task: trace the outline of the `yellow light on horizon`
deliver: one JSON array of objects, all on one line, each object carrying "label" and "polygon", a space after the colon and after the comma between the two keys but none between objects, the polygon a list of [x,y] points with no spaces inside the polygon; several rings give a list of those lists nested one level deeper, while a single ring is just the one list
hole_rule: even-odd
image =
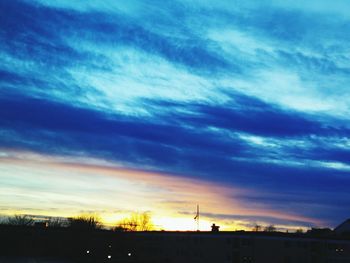
[{"label": "yellow light on horizon", "polygon": [[[175,217],[168,216],[166,217],[160,217],[154,218],[154,223],[160,230],[179,231],[193,231],[197,230],[197,224],[195,220],[190,216],[186,217]],[[205,219],[204,219],[200,221],[200,230],[204,231],[208,231],[210,230],[211,222]]]},{"label": "yellow light on horizon", "polygon": [[[121,219],[130,218],[133,210],[144,211],[150,211],[152,221],[155,230],[192,231],[197,230],[197,224],[193,218],[195,214],[195,207],[199,199],[203,209],[213,216],[207,217],[201,215],[199,229],[203,231],[210,231],[213,223],[220,226],[220,231],[246,229],[248,220],[239,220],[223,219],[223,215],[243,215],[251,217],[262,216],[268,216],[287,221],[310,221],[317,225],[324,225],[315,219],[265,208],[258,209],[246,207],[239,202],[239,198],[234,199],[234,195],[246,194],[256,195],[253,189],[246,189],[211,183],[211,182],[172,175],[118,167],[117,164],[103,162],[97,159],[88,163],[81,159],[68,160],[61,156],[48,157],[24,152],[14,152],[12,157],[0,158],[0,165],[4,168],[1,176],[7,182],[20,182],[24,177],[27,183],[11,184],[4,185],[0,194],[0,204],[3,208],[0,212],[5,216],[20,214],[53,217],[72,217],[92,213],[99,217],[102,224],[108,227],[115,227]],[[290,229],[302,227],[301,226],[286,226]],[[186,214],[178,212],[183,210]]]}]

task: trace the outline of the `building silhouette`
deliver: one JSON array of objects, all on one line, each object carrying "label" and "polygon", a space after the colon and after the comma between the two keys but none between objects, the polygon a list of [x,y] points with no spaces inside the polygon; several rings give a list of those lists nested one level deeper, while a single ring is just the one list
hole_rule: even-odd
[{"label": "building silhouette", "polygon": [[225,231],[219,232],[219,227],[213,224],[212,231],[190,231],[186,232],[176,231],[117,232],[108,230],[98,229],[92,230],[88,229],[60,227],[62,228],[18,226],[0,226],[0,262],[12,262],[1,259],[6,258],[23,257],[35,259],[45,257],[57,259],[62,258],[70,262],[99,263],[103,262],[118,263],[214,263],[350,263],[350,237],[345,235],[349,225],[349,219],[332,231],[316,231],[305,233],[259,232],[251,232],[239,231],[231,232]]},{"label": "building silhouette", "polygon": [[342,223],[334,229],[334,232],[338,234],[339,235],[346,235],[346,234],[350,235],[350,219],[348,219]]}]

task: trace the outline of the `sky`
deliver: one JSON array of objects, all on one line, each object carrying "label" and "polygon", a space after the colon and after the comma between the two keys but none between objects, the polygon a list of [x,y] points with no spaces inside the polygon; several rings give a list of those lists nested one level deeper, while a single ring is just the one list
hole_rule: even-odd
[{"label": "sky", "polygon": [[214,222],[226,230],[249,229],[256,224],[273,225],[280,229],[291,229],[315,227],[334,227],[349,217],[350,194],[350,3],[346,0],[323,1],[255,0],[195,0],[129,1],[101,0],[78,1],[64,0],[0,0],[0,214],[24,214],[68,217],[84,213],[95,213],[100,215],[105,224],[111,225],[134,212],[150,212],[157,229],[178,230],[196,230],[195,216],[196,204],[200,205],[200,228],[207,231]]}]

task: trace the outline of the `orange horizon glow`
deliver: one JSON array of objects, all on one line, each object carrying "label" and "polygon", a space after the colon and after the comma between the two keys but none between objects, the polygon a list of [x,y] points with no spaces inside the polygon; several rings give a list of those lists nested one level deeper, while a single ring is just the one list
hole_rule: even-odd
[{"label": "orange horizon glow", "polygon": [[[246,226],[247,220],[223,219],[214,215],[268,216],[287,221],[306,221],[321,225],[322,223],[317,220],[293,214],[286,214],[267,207],[253,208],[248,208],[235,197],[244,194],[255,196],[256,192],[250,189],[237,188],[207,181],[175,175],[126,168],[102,160],[92,159],[88,162],[81,163],[81,159],[69,159],[61,157],[48,157],[28,152],[3,151],[9,154],[0,158],[0,163],[7,174],[21,174],[21,178],[28,178],[27,185],[14,186],[15,199],[11,201],[8,197],[0,199],[12,203],[7,204],[0,201],[0,213],[5,214],[25,213],[46,216],[73,217],[82,213],[91,212],[98,214],[105,225],[110,226],[114,225],[121,219],[129,216],[134,212],[151,212],[155,230],[196,230],[196,224],[193,218],[195,214],[196,205],[200,204],[201,213],[200,230],[209,230],[212,223],[220,225],[222,230],[249,230]],[[12,189],[6,189],[0,196],[5,197]],[[292,230],[301,226],[288,225]],[[213,216],[205,216],[206,213]]]}]

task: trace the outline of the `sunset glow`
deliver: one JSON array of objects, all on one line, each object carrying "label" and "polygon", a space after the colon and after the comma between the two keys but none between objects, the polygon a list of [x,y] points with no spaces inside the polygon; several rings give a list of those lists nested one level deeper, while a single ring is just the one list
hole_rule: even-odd
[{"label": "sunset glow", "polygon": [[[14,152],[3,150],[8,153],[0,158],[2,184],[3,190],[0,195],[2,201],[1,208],[7,214],[31,214],[56,217],[71,217],[81,214],[94,213],[100,216],[106,226],[115,226],[119,221],[135,212],[150,212],[154,222],[154,229],[181,230],[196,230],[197,226],[194,217],[196,204],[200,204],[203,217],[200,222],[200,229],[209,230],[212,223],[220,223],[223,229],[231,230],[236,229],[249,229],[251,222],[247,220],[225,220],[225,215],[271,217],[278,219],[304,222],[313,220],[290,214],[284,214],[274,211],[255,207],[249,208],[237,198],[243,194],[258,195],[245,189],[233,189],[218,183],[214,184],[205,180],[191,179],[187,177],[180,178],[174,175],[126,169],[107,162],[94,159],[82,163],[80,158],[75,159],[64,157],[49,157],[27,152]],[[320,224],[316,219],[313,223]],[[13,182],[17,182],[14,186]]]}]

